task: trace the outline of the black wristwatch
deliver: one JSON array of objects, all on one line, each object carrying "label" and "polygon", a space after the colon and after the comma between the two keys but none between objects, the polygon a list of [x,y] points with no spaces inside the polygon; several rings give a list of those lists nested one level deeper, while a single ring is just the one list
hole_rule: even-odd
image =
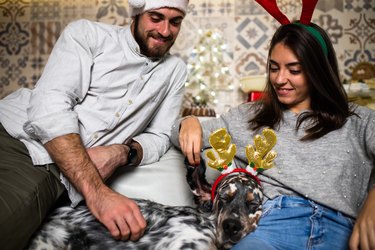
[{"label": "black wristwatch", "polygon": [[130,149],[128,153],[128,165],[134,165],[136,163],[137,159],[137,151],[136,149],[129,146]]}]

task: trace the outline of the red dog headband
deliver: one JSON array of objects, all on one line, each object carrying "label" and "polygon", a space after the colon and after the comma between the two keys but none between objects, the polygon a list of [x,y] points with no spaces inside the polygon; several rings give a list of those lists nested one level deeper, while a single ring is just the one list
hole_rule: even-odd
[{"label": "red dog headband", "polygon": [[249,175],[256,181],[259,186],[261,186],[261,183],[258,177],[257,176],[252,174],[248,171],[245,169],[237,168],[226,174],[221,174],[215,181],[212,187],[211,192],[211,200],[214,201],[216,191],[217,187],[224,177],[226,177],[226,176],[236,172],[243,172]]}]

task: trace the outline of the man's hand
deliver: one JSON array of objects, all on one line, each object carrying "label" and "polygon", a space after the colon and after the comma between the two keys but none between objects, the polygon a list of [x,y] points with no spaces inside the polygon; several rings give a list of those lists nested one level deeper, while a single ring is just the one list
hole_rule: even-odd
[{"label": "man's hand", "polygon": [[183,120],[180,125],[179,140],[181,150],[185,155],[191,165],[200,165],[200,156],[202,145],[202,130],[199,119],[193,116],[192,116]]},{"label": "man's hand", "polygon": [[373,188],[369,193],[364,205],[358,217],[354,226],[352,234],[350,239],[349,246],[351,250],[375,250],[375,188]]},{"label": "man's hand", "polygon": [[136,241],[143,235],[146,227],[146,222],[137,205],[133,200],[114,192],[108,188],[109,189],[101,189],[98,193],[96,198],[92,200],[87,200],[88,207],[95,217],[105,225],[115,239],[122,240],[129,240]]},{"label": "man's hand", "polygon": [[142,236],[146,226],[146,223],[138,207],[135,202],[115,192],[105,185],[97,169],[86,150],[82,144],[79,134],[68,134],[56,138],[48,142],[44,146],[61,171],[84,197],[90,210],[96,218],[108,228],[114,238],[124,240],[137,240]]},{"label": "man's hand", "polygon": [[91,148],[86,149],[87,152],[91,160],[94,164],[103,180],[105,180],[111,176],[117,168],[117,167],[126,165],[128,161],[127,157],[130,150],[129,146],[121,144],[113,144],[115,145],[103,146],[99,146]]}]

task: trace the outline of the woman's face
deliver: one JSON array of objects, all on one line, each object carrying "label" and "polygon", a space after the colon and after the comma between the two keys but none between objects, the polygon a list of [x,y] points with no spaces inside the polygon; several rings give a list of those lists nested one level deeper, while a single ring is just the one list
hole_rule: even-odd
[{"label": "woman's face", "polygon": [[301,65],[295,54],[286,46],[282,43],[276,44],[271,52],[269,68],[269,75],[270,81],[277,95],[279,101],[288,107],[292,112],[297,113],[310,108],[310,100],[309,89],[304,72],[302,70]]}]

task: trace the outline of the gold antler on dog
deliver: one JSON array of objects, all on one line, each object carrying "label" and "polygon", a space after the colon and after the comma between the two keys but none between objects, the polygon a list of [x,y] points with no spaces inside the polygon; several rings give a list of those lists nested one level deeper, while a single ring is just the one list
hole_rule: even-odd
[{"label": "gold antler on dog", "polygon": [[220,171],[227,169],[228,167],[232,165],[232,161],[236,153],[236,145],[231,143],[231,137],[225,128],[222,128],[215,131],[211,134],[209,138],[209,142],[212,147],[216,152],[216,155],[212,149],[208,150],[206,154],[207,158],[209,159],[207,163],[209,166]]},{"label": "gold antler on dog", "polygon": [[255,149],[251,144],[247,145],[246,150],[246,154],[250,167],[257,172],[261,172],[272,167],[273,167],[273,160],[276,158],[277,154],[275,151],[270,150],[275,146],[277,139],[275,132],[271,129],[266,128],[262,132],[264,138],[260,135],[255,135],[254,140]]}]

